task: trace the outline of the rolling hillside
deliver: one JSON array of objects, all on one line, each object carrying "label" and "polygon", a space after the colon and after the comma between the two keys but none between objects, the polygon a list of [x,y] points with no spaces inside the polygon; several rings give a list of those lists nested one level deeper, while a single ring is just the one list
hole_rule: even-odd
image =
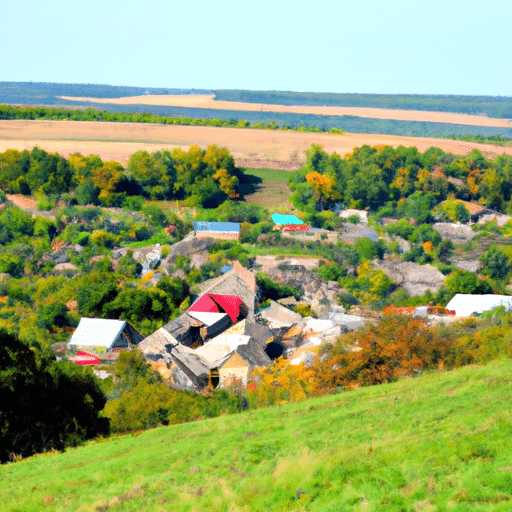
[{"label": "rolling hillside", "polygon": [[452,372],[428,375],[391,384],[201,422],[167,427],[93,443],[63,453],[36,457],[0,468],[0,497],[3,511],[73,510],[88,511],[110,510],[243,511],[321,510],[329,511],[348,510],[365,511],[510,510],[512,505],[512,419],[509,404],[512,388],[512,360],[501,360],[484,367],[468,367]]}]

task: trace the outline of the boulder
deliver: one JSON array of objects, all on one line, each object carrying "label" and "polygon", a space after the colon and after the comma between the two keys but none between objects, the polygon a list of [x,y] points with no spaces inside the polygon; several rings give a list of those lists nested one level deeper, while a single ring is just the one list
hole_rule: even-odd
[{"label": "boulder", "polygon": [[440,234],[443,239],[448,239],[457,244],[462,244],[468,241],[473,239],[476,234],[469,225],[454,223],[434,223],[433,228]]},{"label": "boulder", "polygon": [[445,276],[435,267],[431,265],[421,265],[411,262],[406,262],[398,260],[375,260],[371,263],[375,269],[379,269],[384,271],[388,278],[394,280],[397,285],[402,287],[408,292],[410,296],[421,296],[428,290],[434,293],[438,291],[442,286]]}]

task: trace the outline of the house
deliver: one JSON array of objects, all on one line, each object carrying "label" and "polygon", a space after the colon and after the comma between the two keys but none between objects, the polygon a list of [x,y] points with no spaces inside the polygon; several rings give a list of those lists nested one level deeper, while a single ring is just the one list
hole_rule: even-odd
[{"label": "house", "polygon": [[259,312],[259,317],[266,322],[267,326],[272,329],[277,328],[288,327],[288,328],[297,323],[302,319],[301,315],[276,302],[271,300],[270,306],[267,308]]},{"label": "house", "polygon": [[196,321],[195,325],[200,328],[200,336],[203,341],[216,336],[224,331],[239,320],[247,316],[247,308],[240,297],[233,295],[228,295],[207,293],[203,295],[198,299],[188,308],[186,312],[190,317]]},{"label": "house", "polygon": [[[465,206],[469,213],[471,222],[478,222],[479,218],[484,215],[493,214],[498,213],[484,205],[478,203],[461,200],[456,200],[461,203]],[[442,205],[446,202],[451,200],[449,199],[440,204]]]},{"label": "house", "polygon": [[224,294],[235,295],[241,298],[247,309],[247,318],[253,319],[257,293],[257,288],[256,279],[254,273],[244,267],[236,260],[232,265],[233,269],[220,276],[209,280],[200,284],[200,291],[201,295],[210,293],[215,294]]},{"label": "house", "polygon": [[253,322],[246,318],[235,324],[222,333],[221,336],[226,335],[233,335],[231,334],[249,336],[263,348],[274,339],[274,334],[268,327],[258,323]]},{"label": "house", "polygon": [[512,296],[502,295],[483,295],[461,294],[456,294],[446,306],[447,311],[454,311],[456,316],[470,316],[474,313],[480,313],[491,310],[500,306],[504,306],[507,310],[512,309]]},{"label": "house", "polygon": [[245,387],[247,384],[247,379],[248,375],[254,368],[270,366],[273,362],[267,355],[257,342],[251,339],[246,343],[240,344],[233,350],[220,359],[210,364],[210,381],[213,387],[223,387],[235,381],[240,381]]},{"label": "house", "polygon": [[137,344],[145,338],[138,331],[126,321],[118,320],[91,318],[82,317],[68,344],[68,349],[74,349],[86,351],[107,352],[112,352],[124,349],[129,349]]},{"label": "house", "polygon": [[194,232],[197,238],[210,238],[230,240],[239,240],[240,230],[240,223],[224,222],[215,222],[197,221],[193,223]]}]

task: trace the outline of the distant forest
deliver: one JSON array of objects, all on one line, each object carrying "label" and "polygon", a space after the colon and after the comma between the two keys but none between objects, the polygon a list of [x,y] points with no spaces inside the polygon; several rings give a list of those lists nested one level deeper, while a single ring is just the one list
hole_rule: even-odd
[{"label": "distant forest", "polygon": [[[216,94],[217,99],[237,101],[294,104],[356,106],[447,111],[487,115],[493,117],[512,117],[512,98],[473,97],[461,96],[405,96],[277,92],[267,91],[217,91],[194,89],[163,89],[81,84],[64,84],[0,82],[0,103],[28,106],[41,105],[71,109],[87,109],[90,113],[93,109],[100,114],[93,116],[96,120],[111,120],[128,121],[123,117],[115,120],[115,114],[145,114],[163,118],[191,118],[191,124],[209,124],[196,122],[192,120],[221,120],[233,126],[245,121],[244,126],[255,128],[279,128],[312,131],[340,130],[355,133],[371,133],[422,137],[465,138],[478,136],[487,139],[512,139],[512,128],[482,127],[426,122],[374,119],[351,116],[328,116],[304,114],[223,110],[145,105],[114,105],[68,101],[57,96],[109,97],[135,96],[143,94]],[[147,118],[144,122],[161,122]],[[501,108],[499,116],[497,110]]]},{"label": "distant forest", "polygon": [[218,90],[214,92],[217,100],[289,105],[328,106],[385,108],[391,109],[436,111],[477,115],[483,115],[495,118],[512,118],[512,97],[468,96],[446,95],[394,95],[372,94],[324,93],[308,93],[285,91]]}]

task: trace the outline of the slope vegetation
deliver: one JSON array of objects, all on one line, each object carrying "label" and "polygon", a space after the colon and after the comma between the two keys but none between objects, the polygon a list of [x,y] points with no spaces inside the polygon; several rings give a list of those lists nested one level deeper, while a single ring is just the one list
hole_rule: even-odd
[{"label": "slope vegetation", "polygon": [[36,457],[0,468],[2,511],[28,510],[146,510],[212,511],[353,510],[369,511],[510,510],[512,506],[512,419],[508,405],[512,387],[512,360],[501,360],[484,367],[469,367],[453,372],[435,374],[308,401],[195,423],[162,428],[94,443],[64,453]]}]

